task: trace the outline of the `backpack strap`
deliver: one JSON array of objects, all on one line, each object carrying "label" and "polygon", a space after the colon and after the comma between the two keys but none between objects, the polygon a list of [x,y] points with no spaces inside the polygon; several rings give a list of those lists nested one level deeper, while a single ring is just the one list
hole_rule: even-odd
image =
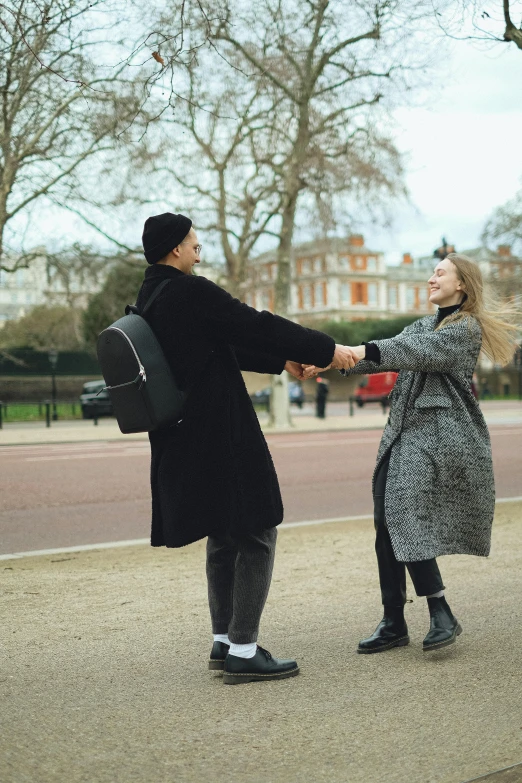
[{"label": "backpack strap", "polygon": [[143,318],[147,312],[157,297],[171,281],[170,279],[166,279],[159,284],[148,299],[145,304],[141,310],[140,314]]}]

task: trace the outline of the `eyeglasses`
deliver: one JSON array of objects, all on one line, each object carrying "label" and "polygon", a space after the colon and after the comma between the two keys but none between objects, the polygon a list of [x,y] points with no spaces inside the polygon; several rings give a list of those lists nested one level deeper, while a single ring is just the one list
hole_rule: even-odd
[{"label": "eyeglasses", "polygon": [[[195,251],[198,256],[200,254],[202,250],[202,245],[200,244],[196,244],[198,245],[194,245],[193,248]],[[183,241],[179,244],[191,244],[190,241]]]}]

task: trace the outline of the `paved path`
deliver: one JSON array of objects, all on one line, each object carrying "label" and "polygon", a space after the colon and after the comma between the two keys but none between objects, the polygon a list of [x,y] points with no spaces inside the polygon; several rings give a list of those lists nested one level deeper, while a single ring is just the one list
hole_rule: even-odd
[{"label": "paved path", "polygon": [[[275,683],[223,686],[220,676],[206,670],[209,641],[203,543],[172,551],[135,547],[0,562],[2,650],[0,682],[0,779],[6,783],[321,783],[461,783],[522,761],[522,717],[520,596],[522,592],[522,504],[506,503],[497,510],[492,558],[453,557],[440,559],[450,601],[465,630],[454,647],[426,655],[420,646],[428,625],[424,599],[407,606],[412,645],[378,656],[357,656],[354,651],[357,640],[372,630],[380,615],[371,525],[365,521],[281,530],[272,591],[268,601],[260,641],[278,655],[297,655],[303,671],[298,678]],[[495,783],[520,783],[508,772],[488,779]]]}]

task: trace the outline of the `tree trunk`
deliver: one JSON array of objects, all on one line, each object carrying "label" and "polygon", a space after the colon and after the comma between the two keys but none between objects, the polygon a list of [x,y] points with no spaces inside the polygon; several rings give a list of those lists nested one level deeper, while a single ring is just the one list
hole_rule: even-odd
[{"label": "tree trunk", "polygon": [[[297,188],[288,201],[283,212],[279,246],[277,255],[278,271],[275,287],[275,312],[285,317],[288,315],[290,303],[291,268],[291,251],[298,193]],[[273,376],[269,423],[272,428],[281,429],[293,426],[290,411],[290,405],[288,393],[288,374],[284,371],[281,376]],[[284,357],[291,360],[293,357]]]}]

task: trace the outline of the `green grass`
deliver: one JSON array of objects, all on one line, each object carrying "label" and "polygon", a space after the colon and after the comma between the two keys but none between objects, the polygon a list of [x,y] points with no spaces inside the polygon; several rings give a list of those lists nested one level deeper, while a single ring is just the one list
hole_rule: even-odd
[{"label": "green grass", "polygon": [[520,401],[520,398],[518,394],[512,394],[508,395],[488,395],[485,397],[480,396],[480,401]]},{"label": "green grass", "polygon": [[[44,404],[32,403],[26,403],[22,404],[13,402],[14,403],[4,403],[2,406],[2,418],[5,423],[45,420],[46,414],[46,409]],[[80,402],[70,403],[59,402],[56,406],[58,420],[68,420],[81,419],[82,417]],[[51,418],[53,412],[51,405]]]}]

